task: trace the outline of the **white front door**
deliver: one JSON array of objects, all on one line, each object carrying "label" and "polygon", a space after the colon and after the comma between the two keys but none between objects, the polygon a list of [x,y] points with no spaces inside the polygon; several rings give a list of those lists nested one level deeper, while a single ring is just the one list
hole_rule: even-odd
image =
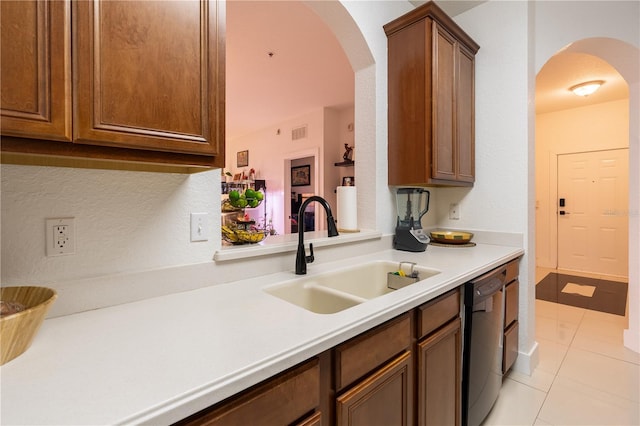
[{"label": "white front door", "polygon": [[614,150],[558,155],[558,268],[627,277],[628,270],[628,149]]}]

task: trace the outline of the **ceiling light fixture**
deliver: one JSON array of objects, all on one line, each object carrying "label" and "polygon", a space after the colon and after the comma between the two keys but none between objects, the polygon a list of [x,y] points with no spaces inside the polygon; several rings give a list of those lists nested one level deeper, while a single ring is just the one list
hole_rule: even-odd
[{"label": "ceiling light fixture", "polygon": [[572,91],[576,95],[585,97],[590,95],[597,91],[604,82],[603,80],[597,80],[591,81],[586,82],[573,86],[568,90]]}]

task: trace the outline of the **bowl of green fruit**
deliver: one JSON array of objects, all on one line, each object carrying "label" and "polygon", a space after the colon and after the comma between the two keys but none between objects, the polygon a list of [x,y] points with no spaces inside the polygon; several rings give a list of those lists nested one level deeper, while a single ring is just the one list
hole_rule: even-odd
[{"label": "bowl of green fruit", "polygon": [[229,204],[233,207],[238,209],[251,208],[255,208],[259,206],[264,199],[264,195],[261,191],[248,188],[242,192],[237,190],[233,190],[229,192]]}]

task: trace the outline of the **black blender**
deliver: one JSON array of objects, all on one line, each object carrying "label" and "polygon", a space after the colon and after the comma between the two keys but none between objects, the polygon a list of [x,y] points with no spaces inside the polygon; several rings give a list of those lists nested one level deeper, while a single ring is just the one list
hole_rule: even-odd
[{"label": "black blender", "polygon": [[414,252],[420,252],[425,251],[430,239],[423,230],[421,224],[421,218],[427,213],[429,205],[430,192],[422,188],[398,188],[396,196],[397,200],[397,212],[398,214],[395,235],[393,239],[393,247],[398,250]]}]

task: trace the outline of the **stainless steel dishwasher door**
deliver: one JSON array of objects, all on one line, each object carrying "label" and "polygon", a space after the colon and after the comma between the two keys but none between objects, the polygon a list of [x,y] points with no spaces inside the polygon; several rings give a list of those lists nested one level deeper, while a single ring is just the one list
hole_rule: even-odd
[{"label": "stainless steel dishwasher door", "polygon": [[503,325],[503,288],[506,275],[506,268],[498,268],[470,282],[465,284],[465,319],[463,365],[463,424],[473,426],[480,425],[492,408],[498,396],[502,383],[502,347]]}]

